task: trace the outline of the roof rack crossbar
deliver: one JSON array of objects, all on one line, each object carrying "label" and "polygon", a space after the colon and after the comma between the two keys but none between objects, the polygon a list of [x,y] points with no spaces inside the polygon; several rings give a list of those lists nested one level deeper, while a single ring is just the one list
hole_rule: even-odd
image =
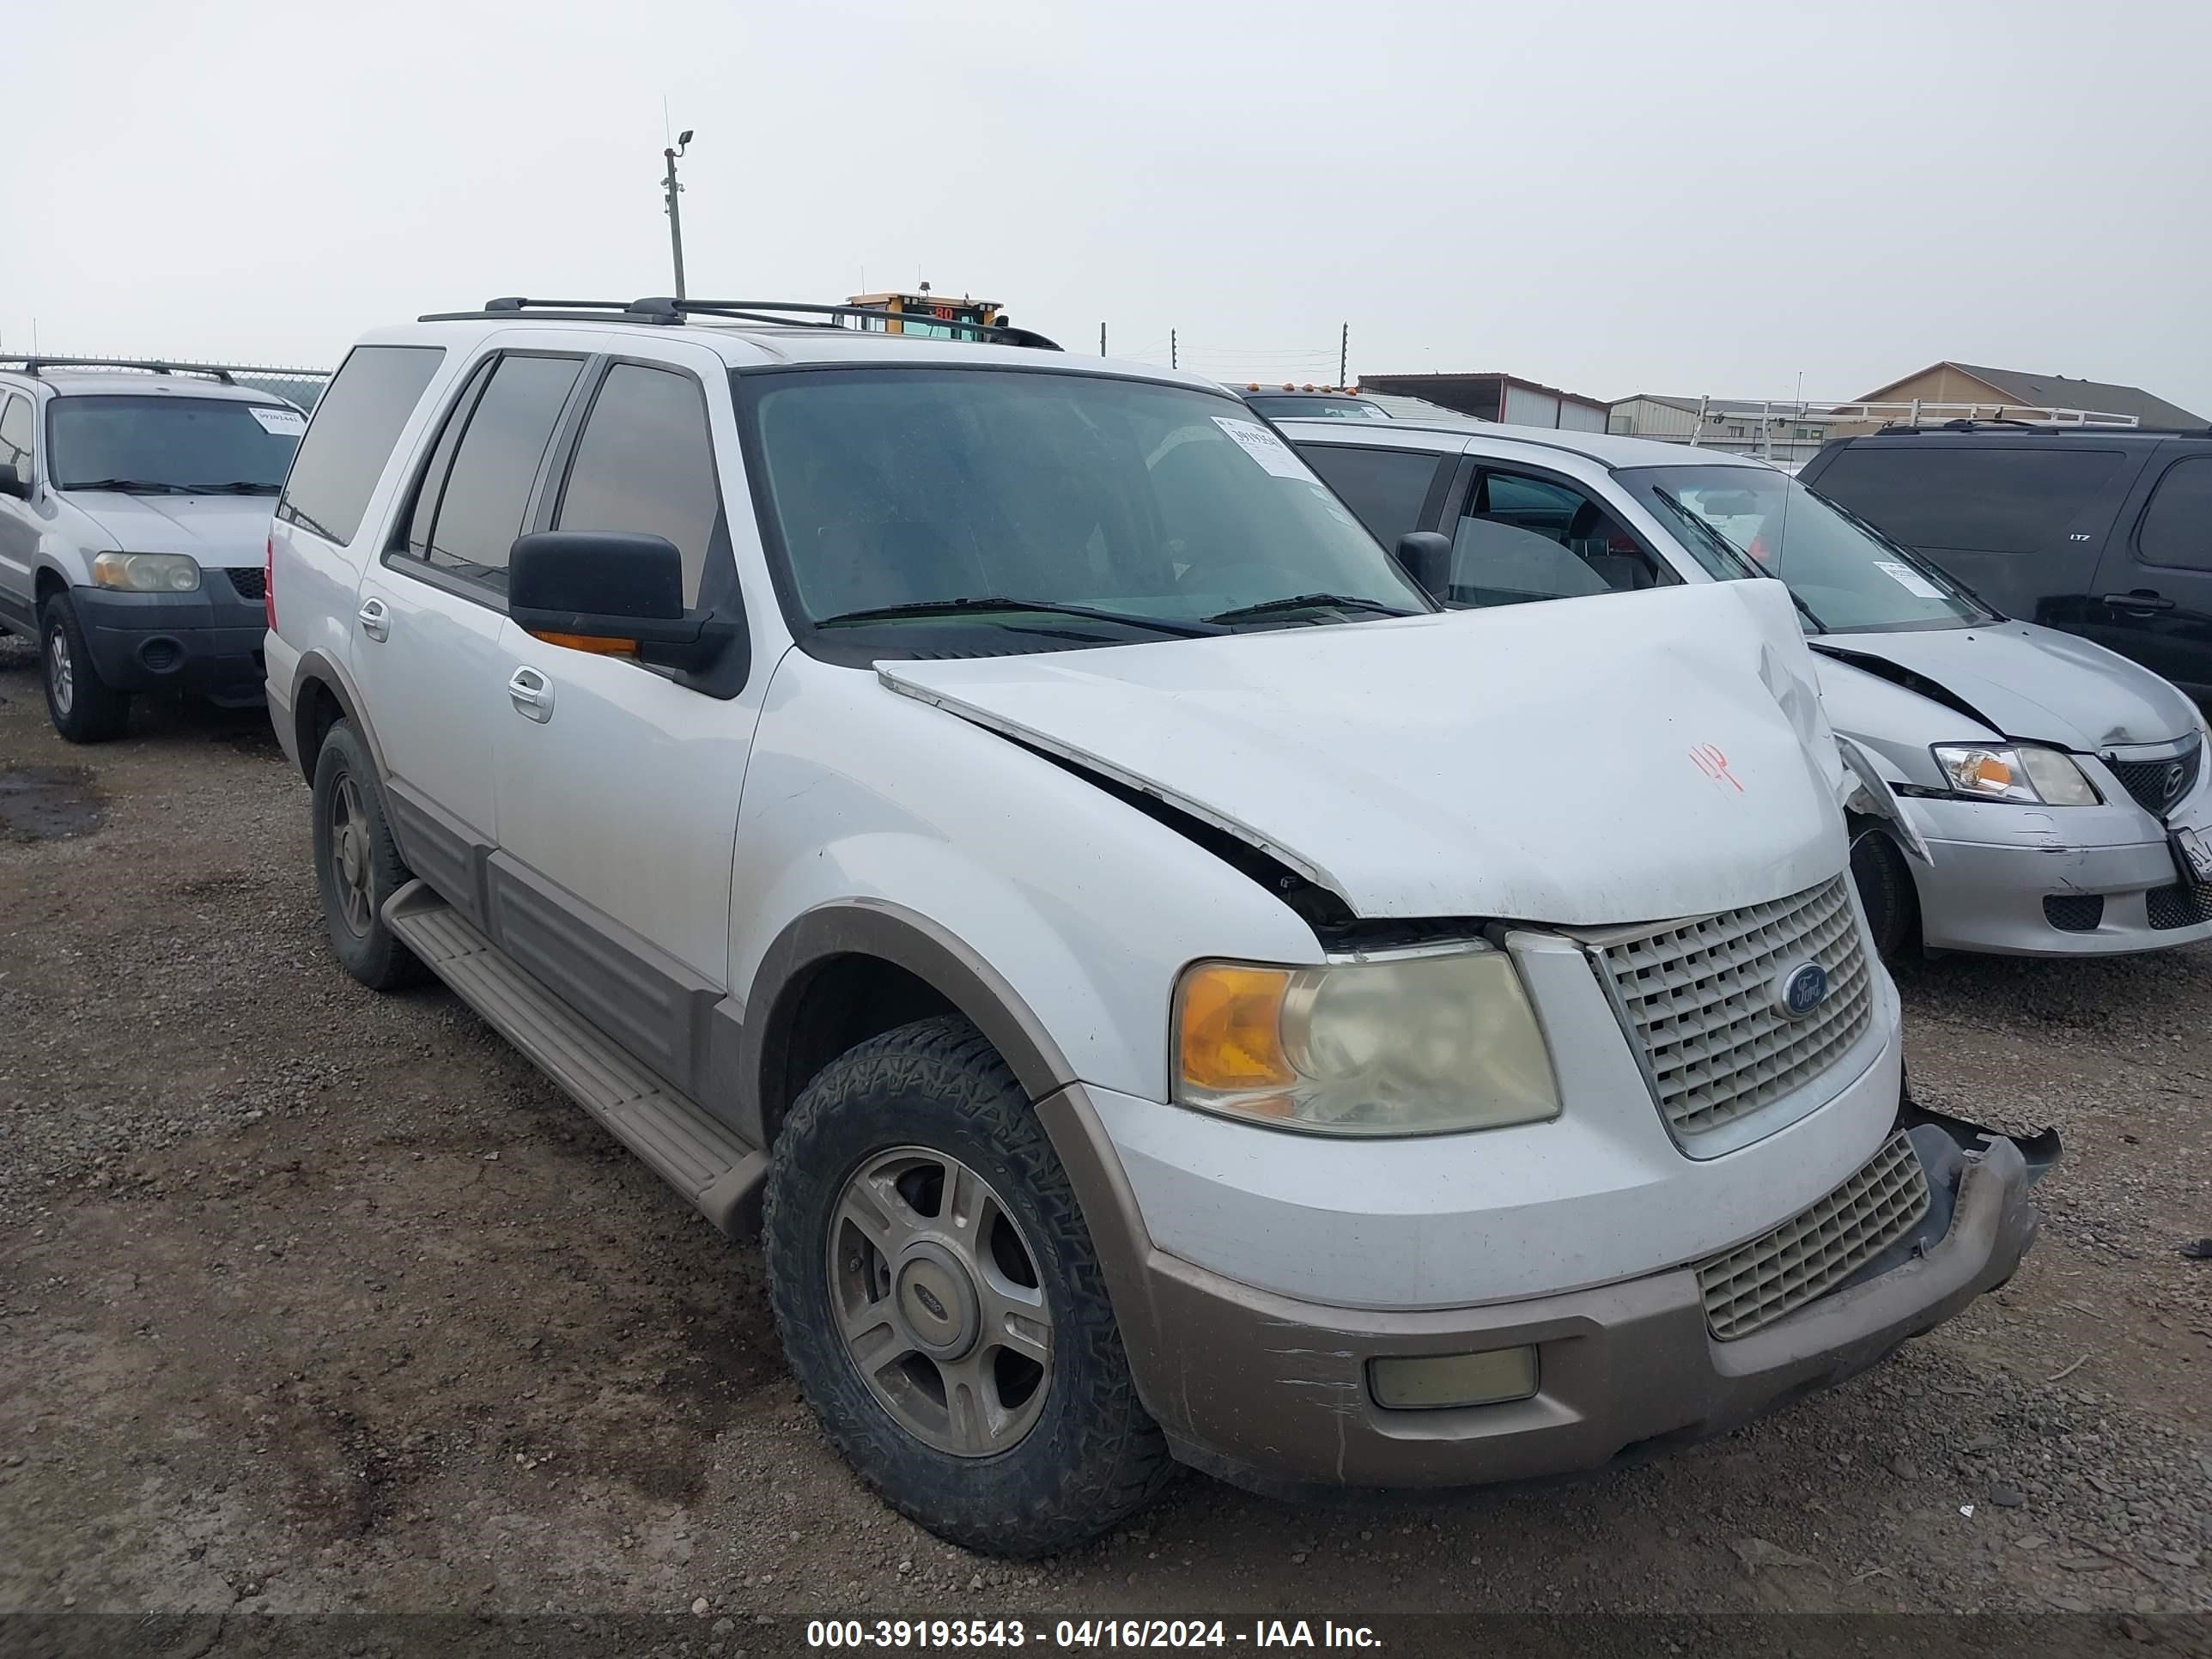
[{"label": "roof rack crossbar", "polygon": [[224,385],[234,385],[234,374],[299,374],[304,372],[263,368],[240,365],[222,365],[148,359],[33,354],[23,355],[0,354],[0,365],[21,363],[24,373],[37,377],[42,369],[52,368],[103,368],[143,369],[157,374],[192,374],[210,376]]},{"label": "roof rack crossbar", "polygon": [[650,295],[629,301],[532,299],[519,295],[490,299],[479,311],[428,313],[418,321],[471,320],[523,317],[555,320],[615,320],[673,325],[693,314],[775,325],[832,328],[893,319],[947,331],[981,342],[1060,350],[1058,343],[1035,331],[1000,324],[986,324],[961,319],[894,313],[878,307],[744,300],[714,301]]}]

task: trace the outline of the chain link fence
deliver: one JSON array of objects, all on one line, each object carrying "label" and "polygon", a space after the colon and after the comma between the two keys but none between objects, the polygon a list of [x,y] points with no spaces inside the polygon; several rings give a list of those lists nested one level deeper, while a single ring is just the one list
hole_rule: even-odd
[{"label": "chain link fence", "polygon": [[198,375],[265,392],[311,413],[329,383],[332,370],[301,367],[234,364],[179,359],[42,353],[33,355],[0,355],[0,368],[38,372],[46,369],[165,375]]}]

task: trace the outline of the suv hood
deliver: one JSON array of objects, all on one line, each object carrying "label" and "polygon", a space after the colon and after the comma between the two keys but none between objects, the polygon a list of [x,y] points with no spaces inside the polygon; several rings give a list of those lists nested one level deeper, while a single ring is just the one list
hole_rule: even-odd
[{"label": "suv hood", "polygon": [[2008,621],[1972,628],[1822,635],[1814,648],[1887,678],[1885,664],[1928,681],[1975,713],[1998,734],[2016,739],[2038,740],[2088,753],[2124,745],[2167,743],[2197,730],[2197,708],[2185,693],[2148,669],[2090,641],[2033,624]]},{"label": "suv hood", "polygon": [[71,490],[64,497],[112,541],[114,550],[186,554],[206,568],[261,566],[276,498],[268,495],[133,495],[113,491]]},{"label": "suv hood", "polygon": [[1845,861],[1838,799],[1842,768],[1794,611],[1779,583],[1730,581],[1371,623],[980,659],[883,661],[876,670],[885,685],[1155,795],[1255,845],[1372,918],[1486,917],[1594,927],[1705,914],[1773,899],[1834,877]]}]

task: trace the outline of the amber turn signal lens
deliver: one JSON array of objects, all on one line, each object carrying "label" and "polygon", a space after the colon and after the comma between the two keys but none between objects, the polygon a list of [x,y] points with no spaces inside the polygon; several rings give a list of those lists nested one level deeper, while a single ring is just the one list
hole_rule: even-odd
[{"label": "amber turn signal lens", "polygon": [[1185,1085],[1205,1090],[1240,1091],[1290,1085],[1295,1075],[1282,1044],[1280,1015],[1291,975],[1285,969],[1208,963],[1192,969],[1182,981],[1178,1029],[1179,1064]]},{"label": "amber turn signal lens", "polygon": [[546,643],[592,654],[631,656],[636,653],[639,645],[635,640],[589,636],[555,632],[533,632],[532,636]]}]

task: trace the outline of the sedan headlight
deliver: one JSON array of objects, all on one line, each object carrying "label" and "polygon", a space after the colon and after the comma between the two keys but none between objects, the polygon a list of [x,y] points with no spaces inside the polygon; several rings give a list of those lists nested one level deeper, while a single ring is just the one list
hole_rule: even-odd
[{"label": "sedan headlight", "polygon": [[103,552],[94,556],[92,568],[94,583],[104,587],[136,592],[182,592],[198,590],[201,583],[201,568],[191,556],[175,554]]},{"label": "sedan headlight", "polygon": [[1346,1136],[1403,1136],[1487,1128],[1549,1119],[1560,1111],[1557,1086],[1543,1038],[1517,974],[1504,952],[1480,946],[1443,953],[1299,968],[1204,961],[1186,969],[1176,988],[1175,1013],[1176,1097],[1180,1103],[1292,1129]]},{"label": "sedan headlight", "polygon": [[2038,745],[1935,745],[1931,752],[1955,793],[1976,799],[2065,805],[2098,805],[2101,798],[2072,757],[2063,750]]}]

